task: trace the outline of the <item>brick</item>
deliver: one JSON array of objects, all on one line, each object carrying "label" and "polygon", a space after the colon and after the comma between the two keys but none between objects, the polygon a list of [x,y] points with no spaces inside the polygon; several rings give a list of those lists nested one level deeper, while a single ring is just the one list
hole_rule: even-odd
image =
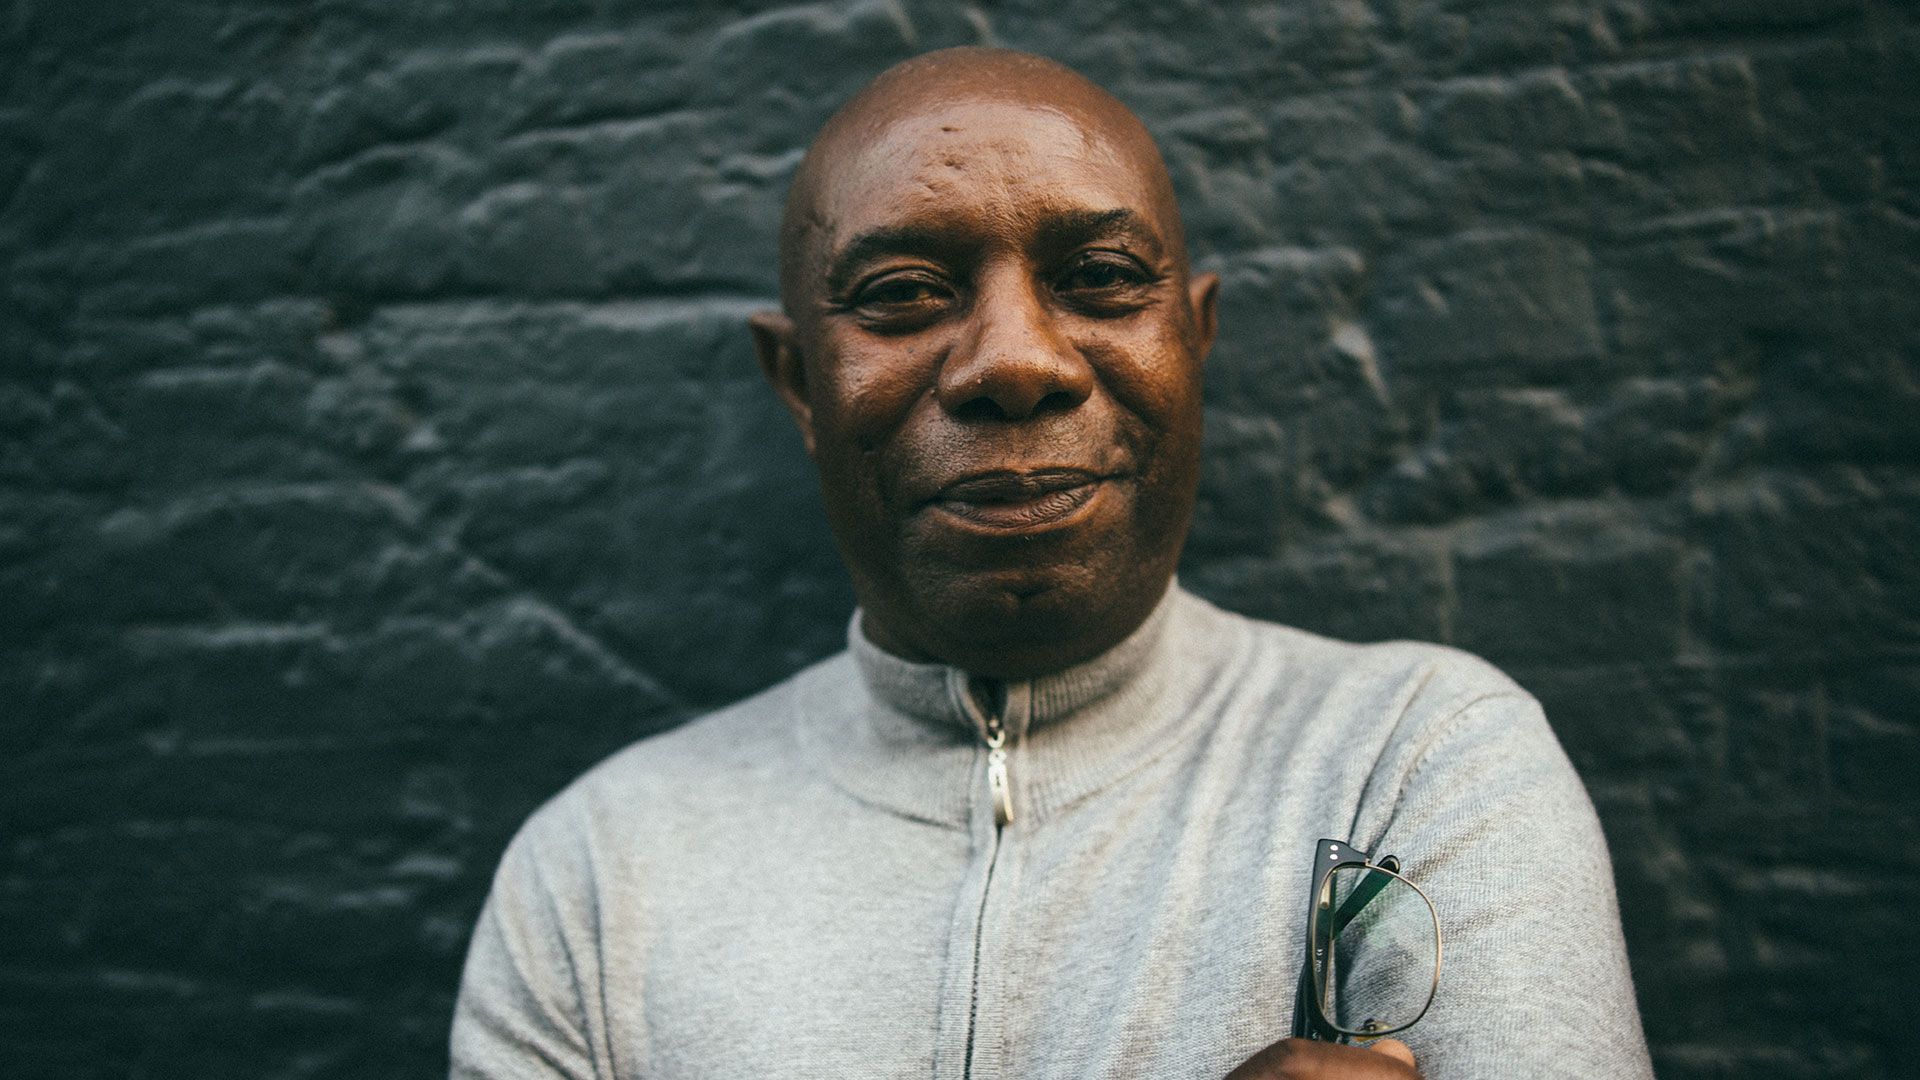
[{"label": "brick", "polygon": [[1535,495],[1578,495],[1595,493],[1604,486],[1608,472],[1589,436],[1586,413],[1562,392],[1546,390],[1464,391],[1447,399],[1447,415],[1423,444],[1379,477],[1363,496],[1363,505],[1377,518],[1393,521],[1440,522]]},{"label": "brick", "polygon": [[126,429],[110,414],[108,404],[80,382],[59,380],[31,397],[16,438],[8,439],[9,458],[17,476],[31,484],[55,484],[56,489],[93,490],[115,486],[127,480],[135,464],[126,452]]},{"label": "brick", "polygon": [[1454,619],[1454,643],[1499,663],[1522,666],[1548,656],[1578,657],[1584,663],[1612,660],[1672,661],[1685,646],[1687,614],[1685,603],[1688,562],[1683,545],[1658,533],[1615,525],[1601,513],[1543,512],[1478,523],[1459,538],[1454,557],[1453,580],[1458,609]]},{"label": "brick", "polygon": [[[58,343],[41,338],[48,358],[38,366],[42,378],[50,382],[59,377],[82,373],[103,381],[142,375],[152,370],[176,367],[207,366],[216,345],[200,336],[192,319],[180,316],[139,317],[122,314],[75,316],[62,330]],[[254,335],[243,333],[234,335],[242,344],[241,350],[250,361],[258,349]],[[234,356],[234,349],[228,348],[223,355]],[[288,325],[299,325],[289,318]]]},{"label": "brick", "polygon": [[1829,678],[1827,729],[1832,780],[1831,798],[1842,807],[1859,807],[1863,813],[1880,815],[1890,828],[1903,827],[1896,823],[1912,823],[1920,814],[1911,797],[1913,776],[1920,775],[1920,728],[1910,704],[1920,690],[1920,668],[1911,663],[1891,663],[1845,672]]},{"label": "brick", "polygon": [[[1364,67],[1382,48],[1381,16],[1368,5],[1350,0],[1309,0],[1305,3],[1228,9],[1197,2],[1168,4],[1154,10],[1153,16],[1140,19],[1137,24],[1153,36],[1143,35],[1142,47],[1152,44],[1166,56],[1161,65],[1168,74],[1195,70],[1211,52],[1227,61],[1237,77],[1249,68],[1291,90],[1297,88],[1296,79],[1309,72],[1329,74]],[[1132,21],[1108,12],[1107,23]],[[1188,26],[1199,32],[1188,35],[1177,31]]]},{"label": "brick", "polygon": [[1683,484],[1711,451],[1723,409],[1723,387],[1709,378],[1688,379],[1628,379],[1612,385],[1604,398],[1587,412],[1583,435],[1587,446],[1613,484],[1628,494],[1643,495],[1668,492]]},{"label": "brick", "polygon": [[401,384],[440,439],[474,461],[491,465],[553,464],[588,455],[653,474],[696,466],[674,458],[671,443],[691,455],[711,454],[717,425],[745,422],[723,402],[703,400],[717,390],[763,405],[768,420],[779,406],[761,381],[746,329],[747,313],[773,304],[732,302],[678,303],[393,309],[350,338],[357,361]]},{"label": "brick", "polygon": [[1243,250],[1250,245],[1272,241],[1283,214],[1273,183],[1274,167],[1268,148],[1273,134],[1253,108],[1239,105],[1209,107],[1197,102],[1188,110],[1170,108],[1168,121],[1156,125],[1156,133],[1183,205],[1183,222],[1190,253],[1203,262],[1218,252]]},{"label": "brick", "polygon": [[1464,390],[1441,396],[1432,408],[1438,413],[1421,440],[1396,454],[1387,466],[1370,475],[1357,501],[1376,521],[1439,524],[1519,501],[1542,497],[1590,496],[1611,490],[1640,494],[1669,491],[1682,484],[1714,449],[1724,392],[1710,380],[1627,379],[1596,393],[1541,389]]},{"label": "brick", "polygon": [[292,208],[303,230],[302,243],[311,253],[310,274],[321,289],[350,293],[408,297],[443,292],[461,285],[459,211],[464,197],[478,185],[478,163],[465,154],[439,143],[407,146],[382,146],[309,175],[296,190]]},{"label": "brick", "polygon": [[462,129],[498,130],[508,119],[509,90],[522,76],[523,52],[502,47],[452,50],[420,50],[406,53],[393,64],[366,72],[350,82],[346,77],[314,99],[299,133],[300,162],[309,169],[349,159],[380,147],[424,143],[443,135],[458,136]]},{"label": "brick", "polygon": [[1733,799],[1746,824],[1783,816],[1826,815],[1831,803],[1831,768],[1829,752],[1830,705],[1826,689],[1815,673],[1791,668],[1741,679],[1728,689],[1726,705],[1728,716],[1728,757],[1724,779],[1725,797]]},{"label": "brick", "polygon": [[1217,555],[1230,551],[1273,552],[1284,537],[1293,535],[1304,522],[1315,519],[1330,493],[1319,486],[1315,478],[1281,452],[1287,436],[1271,418],[1210,411],[1206,418],[1203,462],[1195,515],[1187,549],[1190,554]]},{"label": "brick", "polygon": [[1592,191],[1603,205],[1641,214],[1687,212],[1733,205],[1766,204],[1775,174],[1767,168],[1767,122],[1761,104],[1761,92],[1751,58],[1737,52],[1664,62],[1630,62],[1588,71],[1573,84],[1591,106],[1586,149],[1597,165],[1590,173]]},{"label": "brick", "polygon": [[743,118],[752,127],[776,122],[783,131],[816,126],[827,118],[834,106],[888,66],[912,53],[918,33],[903,7],[879,2],[861,2],[847,5],[797,4],[752,14],[718,30],[701,48],[696,61],[700,70],[716,76],[705,84],[703,98],[724,101],[754,100],[760,108],[747,110]]},{"label": "brick", "polygon": [[1727,646],[1756,654],[1791,657],[1829,654],[1868,656],[1911,644],[1920,633],[1920,576],[1915,572],[1916,517],[1912,482],[1895,478],[1885,484],[1852,470],[1828,473],[1774,475],[1748,486],[1708,488],[1695,492],[1690,509],[1711,564],[1702,587],[1708,602],[1700,614],[1703,631]]},{"label": "brick", "polygon": [[526,128],[581,124],[614,119],[628,119],[658,113],[684,102],[694,89],[683,64],[687,54],[671,34],[640,32],[572,33],[550,40],[522,66],[511,96],[516,105],[515,127]]},{"label": "brick", "polygon": [[1713,0],[1705,3],[1663,1],[1640,5],[1639,16],[1646,30],[1653,33],[1716,32],[1754,28],[1776,28],[1830,24],[1861,14],[1866,5],[1860,0]]},{"label": "brick", "polygon": [[513,288],[530,294],[589,295],[605,290],[603,268],[606,262],[587,202],[579,193],[518,182],[489,191],[460,210],[462,234],[460,280],[482,289]]},{"label": "brick", "polygon": [[1540,699],[1551,726],[1588,784],[1597,789],[1623,789],[1653,799],[1666,813],[1678,812],[1706,795],[1724,767],[1727,717],[1722,706],[1717,672],[1698,664],[1663,662],[1589,663],[1582,657],[1562,666],[1518,666],[1510,673]]},{"label": "brick", "polygon": [[[636,120],[532,131],[509,138],[501,149],[500,173],[534,187],[538,194],[476,196],[465,235],[483,245],[504,227],[539,230],[541,224],[516,222],[544,217],[561,223],[554,250],[586,262],[562,282],[583,278],[616,293],[647,292],[670,284],[685,292],[718,287],[744,292],[773,292],[778,274],[759,247],[758,237],[777,234],[782,185],[800,159],[793,149],[755,151],[747,134],[685,109]],[[478,271],[477,285],[499,285],[503,271],[484,266],[493,255],[483,246],[464,257]],[[537,294],[564,290],[523,276],[507,283]],[[534,257],[530,248],[517,257]]]},{"label": "brick", "polygon": [[1548,234],[1480,232],[1419,248],[1382,266],[1375,317],[1387,378],[1438,379],[1491,367],[1550,372],[1584,369],[1601,355],[1602,341],[1593,299],[1590,255],[1581,245]]},{"label": "brick", "polygon": [[1227,407],[1267,411],[1289,410],[1327,388],[1378,381],[1378,372],[1366,370],[1372,343],[1344,352],[1335,347],[1334,336],[1347,325],[1364,341],[1365,330],[1352,322],[1366,268],[1356,252],[1344,250],[1268,249],[1221,265],[1220,317],[1223,324],[1244,329],[1247,334],[1218,342],[1208,361],[1207,401]]},{"label": "brick", "polygon": [[[1453,182],[1428,154],[1394,132],[1377,130],[1392,121],[1394,101],[1366,99],[1353,103],[1309,101],[1280,103],[1268,124],[1277,132],[1271,201],[1280,217],[1274,233],[1281,242],[1317,246],[1354,245],[1381,252],[1402,250],[1405,236],[1427,236],[1463,225],[1452,208]],[[1350,109],[1355,116],[1354,124],[1342,124],[1340,115]]]},{"label": "brick", "polygon": [[1791,339],[1834,324],[1845,308],[1833,286],[1849,256],[1850,231],[1846,220],[1830,212],[1793,212],[1741,208],[1650,220],[1604,258],[1600,275],[1618,347],[1628,350],[1663,349],[1674,365],[1697,364],[1701,350],[1730,354],[1764,347],[1771,338]]},{"label": "brick", "polygon": [[34,631],[100,621],[119,622],[195,620],[214,613],[275,618],[317,609],[355,595],[376,596],[393,564],[373,557],[382,548],[407,542],[406,508],[375,487],[358,484],[252,488],[183,498],[152,509],[122,508],[68,534],[74,548],[50,551],[7,572],[17,587],[14,617]]},{"label": "brick", "polygon": [[1242,612],[1346,640],[1375,641],[1411,637],[1433,641],[1446,636],[1447,590],[1444,554],[1430,545],[1381,539],[1365,546],[1345,536],[1317,543],[1295,542],[1280,556],[1266,560],[1211,560],[1187,574],[1182,583],[1206,594],[1227,598]]},{"label": "brick", "polygon": [[201,306],[268,302],[297,291],[303,276],[292,226],[283,217],[272,216],[253,219],[229,220],[148,236],[130,244],[105,251],[61,252],[68,257],[67,274],[83,266],[92,286],[87,297],[89,313],[136,314],[188,311]]},{"label": "brick", "polygon": [[[201,81],[160,76],[121,100],[105,103],[79,98],[50,141],[41,168],[30,173],[16,203],[45,229],[77,219],[110,237],[195,224],[210,218],[255,215],[278,207],[287,174],[279,148],[290,120],[291,102],[274,83],[225,78]],[[235,145],[250,145],[249,153],[232,153]]]},{"label": "brick", "polygon": [[1519,154],[1584,148],[1593,140],[1588,103],[1565,69],[1550,68],[1507,77],[1464,78],[1444,81],[1419,97],[1422,133],[1440,155],[1455,156],[1511,150]]}]

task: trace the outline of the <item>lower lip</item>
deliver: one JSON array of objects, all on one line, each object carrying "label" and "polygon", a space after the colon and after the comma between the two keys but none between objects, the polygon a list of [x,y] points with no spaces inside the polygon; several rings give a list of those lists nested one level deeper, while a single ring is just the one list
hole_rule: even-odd
[{"label": "lower lip", "polygon": [[957,500],[941,500],[931,505],[946,515],[974,528],[1001,534],[1014,534],[1040,532],[1071,523],[1093,502],[1104,482],[1096,480],[1020,502],[973,502]]}]

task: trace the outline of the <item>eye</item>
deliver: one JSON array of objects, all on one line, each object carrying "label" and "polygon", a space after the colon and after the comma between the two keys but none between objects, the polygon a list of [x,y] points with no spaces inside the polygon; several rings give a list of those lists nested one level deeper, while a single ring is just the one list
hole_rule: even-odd
[{"label": "eye", "polygon": [[948,309],[955,294],[951,286],[939,275],[923,269],[913,269],[883,273],[867,280],[855,289],[845,306],[871,329],[881,332],[896,333],[910,332],[930,324]]},{"label": "eye", "polygon": [[1148,287],[1159,279],[1134,258],[1114,252],[1085,252],[1074,258],[1055,281],[1054,290],[1068,301],[1097,314],[1124,314],[1139,308],[1149,301]]},{"label": "eye", "polygon": [[916,304],[937,298],[938,284],[924,278],[897,275],[882,278],[862,288],[857,295],[856,304],[860,306],[887,306]]},{"label": "eye", "polygon": [[1057,286],[1064,291],[1083,289],[1101,290],[1143,283],[1144,275],[1131,263],[1112,258],[1087,258],[1079,261],[1069,269]]}]

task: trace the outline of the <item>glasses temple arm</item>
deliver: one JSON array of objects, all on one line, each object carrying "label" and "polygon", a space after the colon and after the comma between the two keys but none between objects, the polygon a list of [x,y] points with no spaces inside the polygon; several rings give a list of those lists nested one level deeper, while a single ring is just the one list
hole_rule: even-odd
[{"label": "glasses temple arm", "polygon": [[1338,937],[1352,919],[1358,916],[1364,909],[1394,878],[1391,872],[1397,872],[1398,860],[1391,855],[1380,860],[1379,866],[1390,873],[1380,873],[1369,867],[1370,873],[1350,894],[1333,917],[1331,937]]}]

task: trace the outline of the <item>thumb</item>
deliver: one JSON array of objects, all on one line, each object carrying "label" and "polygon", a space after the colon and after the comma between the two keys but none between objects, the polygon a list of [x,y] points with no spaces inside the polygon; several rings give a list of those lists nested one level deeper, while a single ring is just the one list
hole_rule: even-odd
[{"label": "thumb", "polygon": [[1366,1046],[1370,1050],[1391,1057],[1410,1067],[1416,1067],[1415,1058],[1410,1048],[1404,1043],[1398,1040],[1389,1038],[1376,1040]]}]

